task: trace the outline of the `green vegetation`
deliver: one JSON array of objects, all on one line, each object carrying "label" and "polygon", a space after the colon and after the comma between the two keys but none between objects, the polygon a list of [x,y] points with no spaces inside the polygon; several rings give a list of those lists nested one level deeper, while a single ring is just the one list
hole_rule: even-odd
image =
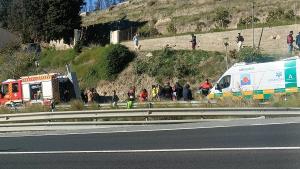
[{"label": "green vegetation", "polygon": [[152,21],[148,23],[142,27],[138,29],[138,31],[141,37],[153,37],[159,35],[160,35],[160,34],[156,28],[155,27],[154,21]]},{"label": "green vegetation", "polygon": [[127,67],[127,64],[133,60],[135,56],[134,53],[130,52],[127,47],[120,45],[111,45],[104,47],[99,47],[95,46],[91,48],[85,48],[80,54],[75,51],[75,49],[70,49],[63,51],[58,51],[52,48],[44,50],[41,57],[40,66],[44,69],[48,69],[63,70],[66,64],[71,64],[76,72],[79,79],[83,88],[88,87],[95,87],[99,80],[113,80],[123,69]]},{"label": "green vegetation", "polygon": [[176,34],[177,33],[177,29],[175,23],[174,22],[170,22],[167,27],[167,30],[169,34]]},{"label": "green vegetation", "polygon": [[[274,9],[269,10],[266,18],[266,22],[261,22],[259,18],[255,17],[254,18],[254,27],[265,27],[278,26],[295,24],[296,21],[300,19],[299,17],[295,15],[294,11],[290,9],[284,10],[283,8],[279,7]],[[241,18],[238,24],[237,25],[239,29],[248,28],[251,26],[252,22],[252,18],[253,17],[249,16],[245,18]]]},{"label": "green vegetation", "polygon": [[146,74],[152,77],[155,77],[158,82],[163,82],[164,80],[176,78],[183,81],[202,81],[205,77],[214,78],[220,75],[225,69],[224,54],[216,52],[197,51],[183,50],[176,50],[167,49],[159,51],[153,51],[153,57],[145,58],[141,59],[137,59],[134,65],[135,72],[139,75]]},{"label": "green vegetation", "polygon": [[34,63],[35,57],[32,53],[22,52],[22,51],[19,44],[10,44],[5,48],[1,50],[0,51],[0,68],[1,66],[0,79],[3,80],[10,79],[14,78],[17,79],[22,76],[27,74],[31,74],[34,72],[35,68]]},{"label": "green vegetation", "polygon": [[279,8],[274,9],[269,11],[268,15],[266,19],[267,23],[274,22],[274,21],[289,20],[294,20],[296,16],[295,15],[294,11],[290,9],[286,10],[283,10],[285,9],[279,7]]},{"label": "green vegetation", "polygon": [[44,49],[41,56],[40,65],[41,67],[49,69],[49,68],[53,69],[63,67],[67,64],[68,64],[73,60],[74,60],[77,55],[77,53],[72,49],[58,51],[53,48],[47,48],[49,49]]},{"label": "green vegetation", "polygon": [[228,10],[228,9],[221,7],[220,7],[215,10],[215,14],[213,20],[218,24],[215,26],[219,27],[224,28],[228,27],[228,25],[231,21],[231,16]]},{"label": "green vegetation", "polygon": [[37,0],[2,0],[0,4],[0,20],[6,28],[21,35],[22,40],[26,43],[30,42],[43,41],[57,40],[64,39],[65,42],[70,43],[70,37],[73,37],[74,29],[79,29],[81,24],[81,18],[79,15],[79,13],[83,4],[83,0],[74,0],[70,1],[60,0],[49,0],[45,1]]},{"label": "green vegetation", "polygon": [[130,52],[127,47],[120,45],[111,45],[104,47],[95,47],[88,50],[84,50],[81,54],[74,59],[72,63],[81,83],[81,87],[92,87],[96,86],[99,80],[113,80],[123,69],[127,67],[128,63],[132,61],[135,57],[134,53]]},{"label": "green vegetation", "polygon": [[278,96],[271,97],[273,98],[270,100],[270,106],[275,107],[299,107],[300,105],[300,94],[298,93],[294,94],[290,94]]},{"label": "green vegetation", "polygon": [[[247,16],[249,17],[241,18],[240,17],[239,23],[237,25],[238,28],[247,27],[248,27],[252,25],[252,16]],[[256,24],[260,22],[260,19],[256,17],[253,18],[254,24]]]},{"label": "green vegetation", "polygon": [[244,49],[243,47],[239,53],[238,52],[238,57],[239,61],[248,63],[257,62],[257,63],[266,62],[274,61],[276,59],[273,57],[265,56],[259,51],[261,50],[254,49],[251,47],[244,47]]}]

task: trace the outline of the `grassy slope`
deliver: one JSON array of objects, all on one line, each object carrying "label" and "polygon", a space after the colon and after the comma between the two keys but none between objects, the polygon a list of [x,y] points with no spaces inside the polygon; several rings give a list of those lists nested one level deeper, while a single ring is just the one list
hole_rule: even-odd
[{"label": "grassy slope", "polygon": [[65,72],[65,64],[72,64],[72,66],[82,84],[82,86],[87,87],[87,84],[96,85],[98,80],[105,77],[102,76],[102,73],[105,72],[104,68],[106,63],[102,57],[106,55],[107,49],[106,47],[94,47],[90,48],[85,48],[81,54],[76,53],[73,49],[69,49],[64,51],[60,51],[53,49],[45,49],[42,54],[40,64],[42,69],[48,71]]},{"label": "grassy slope", "polygon": [[181,50],[177,51],[154,51],[152,57],[147,57],[145,53],[138,53],[138,57],[122,72],[117,76],[115,80],[110,81],[106,81],[104,68],[106,64],[103,57],[107,51],[107,47],[93,47],[84,49],[82,53],[78,55],[72,49],[64,51],[56,51],[52,49],[44,50],[41,59],[41,68],[48,71],[63,72],[65,71],[65,64],[72,63],[73,67],[77,74],[82,88],[89,87],[94,87],[98,84],[101,93],[116,90],[120,93],[126,91],[130,85],[136,85],[139,90],[143,88],[150,89],[151,85],[155,83],[163,83],[167,81],[174,82],[179,81],[183,84],[187,82],[191,83],[195,88],[198,83],[208,77],[215,81],[225,70],[224,56],[222,53],[214,52]]},{"label": "grassy slope", "polygon": [[169,82],[173,84],[178,81],[183,85],[187,83],[191,84],[192,89],[196,91],[198,84],[206,78],[209,78],[214,81],[218,79],[221,74],[225,71],[224,54],[216,52],[197,51],[179,50],[174,51],[170,51],[166,52],[162,51],[153,51],[152,54],[154,56],[149,57],[148,53],[139,52],[138,57],[130,64],[128,68],[123,71],[114,81],[101,81],[98,86],[98,91],[102,93],[106,92],[110,94],[113,90],[117,91],[121,99],[126,99],[126,93],[130,86],[136,86],[138,92],[144,88],[150,91],[151,85],[159,83],[164,84],[165,82]]},{"label": "grassy slope", "polygon": [[40,70],[46,72],[65,72],[65,64],[72,64],[73,70],[77,72],[78,78],[83,88],[91,87],[95,87],[99,80],[113,80],[119,72],[126,68],[128,62],[129,62],[134,58],[134,54],[128,50],[125,46],[119,45],[110,45],[103,47],[99,47],[95,46],[90,48],[84,48],[80,54],[71,49],[63,51],[58,51],[54,49],[45,49],[41,55],[40,66]]}]

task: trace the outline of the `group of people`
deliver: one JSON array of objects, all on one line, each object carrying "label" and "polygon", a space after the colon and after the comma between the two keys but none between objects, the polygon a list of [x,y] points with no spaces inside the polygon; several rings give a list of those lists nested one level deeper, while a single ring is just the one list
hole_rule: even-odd
[{"label": "group of people", "polygon": [[135,90],[134,86],[130,88],[127,94],[128,98],[129,101],[133,101],[138,100],[141,102],[150,101],[171,100],[175,101],[180,100],[188,101],[193,100],[192,92],[189,84],[184,84],[186,85],[182,86],[177,81],[172,87],[169,82],[168,82],[163,85],[163,86],[159,84],[155,85],[152,85],[151,92],[149,93],[146,89],[142,89],[138,95],[138,98],[136,98]]},{"label": "group of people", "polygon": [[98,102],[100,96],[98,92],[93,88],[89,88],[91,89],[88,89],[85,91],[82,90],[81,93],[81,97],[84,103],[89,103]]},{"label": "group of people", "polygon": [[[127,107],[132,108],[134,102],[137,101],[141,102],[154,101],[181,101],[179,100],[187,101],[191,101],[194,99],[190,85],[187,83],[183,86],[177,81],[173,86],[168,82],[163,85],[157,84],[152,86],[149,93],[145,88],[141,90],[137,95],[135,86],[130,87],[127,93]],[[90,88],[85,91],[83,89],[81,92],[81,97],[84,103],[112,103],[112,107],[118,107],[119,98],[116,91],[114,89],[112,96],[105,96],[108,94],[104,91],[104,95],[100,96],[94,88]],[[207,96],[212,86],[208,79],[204,83],[200,84],[198,88],[203,96]],[[101,99],[102,97],[106,98],[106,100]]]},{"label": "group of people", "polygon": [[300,47],[300,31],[296,37],[295,41],[293,35],[293,31],[290,31],[289,35],[287,37],[288,53],[291,54],[292,54],[293,51],[295,47],[294,46],[294,41],[296,45],[296,47],[299,51]]},{"label": "group of people", "polygon": [[[141,102],[150,101],[155,101],[168,100],[177,101],[181,100],[185,101],[189,101],[193,100],[193,96],[192,91],[189,84],[187,83],[183,86],[181,86],[179,82],[177,82],[173,85],[171,86],[169,82],[168,82],[163,85],[163,86],[159,84],[153,85],[152,86],[150,93],[145,88],[140,91],[137,98],[136,97],[136,89],[134,86],[130,88],[128,92],[127,93],[127,97],[129,101],[133,101],[138,100]],[[207,96],[212,86],[208,79],[204,82],[205,83],[200,84],[198,90],[200,90],[203,96]]]}]

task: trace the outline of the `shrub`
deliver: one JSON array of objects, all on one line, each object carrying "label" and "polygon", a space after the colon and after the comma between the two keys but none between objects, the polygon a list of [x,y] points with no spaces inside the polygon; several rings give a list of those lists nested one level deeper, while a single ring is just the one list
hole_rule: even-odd
[{"label": "shrub", "polygon": [[220,27],[224,28],[228,27],[228,25],[231,21],[230,22],[231,16],[229,12],[226,8],[222,7],[220,7],[216,9],[213,20],[216,22],[217,22],[217,26]]},{"label": "shrub", "polygon": [[147,3],[148,6],[152,6],[156,4],[156,1],[152,0]]},{"label": "shrub", "polygon": [[167,29],[168,33],[172,34],[176,34],[177,33],[177,29],[175,24],[173,23],[175,22],[171,22],[167,25]]},{"label": "shrub", "polygon": [[[237,25],[238,27],[251,25],[252,23],[252,16],[249,16],[245,18],[240,18],[239,23]],[[260,22],[260,19],[256,17],[253,18],[254,23],[256,23]]]},{"label": "shrub", "polygon": [[107,63],[108,78],[110,79],[113,78],[116,74],[120,73],[128,64],[130,62],[134,59],[135,55],[126,47],[122,45],[111,45],[108,49],[107,55],[106,57],[108,65]]},{"label": "shrub", "polygon": [[150,24],[145,25],[142,27],[138,29],[138,31],[141,37],[150,37],[155,36],[160,34],[156,28],[155,28],[153,24],[149,23]]},{"label": "shrub", "polygon": [[267,22],[270,22],[282,19],[284,15],[284,9],[280,8],[276,8],[278,9],[274,9],[270,11],[269,11],[268,15],[266,19]]},{"label": "shrub", "polygon": [[239,53],[239,59],[240,61],[248,63],[255,62],[261,63],[264,62],[274,61],[275,58],[266,56],[263,56],[259,50],[251,48],[252,47],[244,47],[246,48],[242,48]]},{"label": "shrub", "polygon": [[148,73],[148,64],[144,61],[140,59],[137,59],[135,65],[134,63],[134,68],[135,72],[137,75],[141,75],[145,73]]},{"label": "shrub", "polygon": [[135,56],[135,54],[129,51],[127,47],[120,45],[110,45],[105,47],[95,47],[91,49],[82,52],[73,62],[74,69],[76,70],[79,79],[83,88],[88,87],[96,87],[98,80],[113,80],[116,76],[119,73],[126,67],[128,63],[132,61]]},{"label": "shrub", "polygon": [[83,44],[83,40],[82,42],[81,40],[77,42],[74,47],[74,51],[77,53],[81,53],[82,52]]},{"label": "shrub", "polygon": [[286,11],[284,15],[284,18],[289,20],[293,20],[295,17],[296,16],[293,10],[289,9],[291,10]]},{"label": "shrub", "polygon": [[255,61],[260,59],[261,55],[259,51],[250,47],[247,47],[243,48],[240,50],[239,57],[240,60],[247,63],[255,62]]},{"label": "shrub", "polygon": [[0,65],[1,69],[0,76],[2,80],[4,79],[13,78],[17,79],[22,76],[28,74],[29,74],[34,71],[35,68],[34,63],[35,56],[32,54],[24,52],[16,51],[15,52],[3,54],[0,57],[1,62]]},{"label": "shrub", "polygon": [[80,100],[73,100],[70,102],[71,108],[71,110],[83,110],[84,108],[84,103]]},{"label": "shrub", "polygon": [[279,8],[274,9],[270,11],[269,11],[268,15],[266,19],[267,23],[279,21],[286,20],[293,20],[295,17],[296,16],[293,10],[290,10],[286,11],[282,8],[279,7]]}]

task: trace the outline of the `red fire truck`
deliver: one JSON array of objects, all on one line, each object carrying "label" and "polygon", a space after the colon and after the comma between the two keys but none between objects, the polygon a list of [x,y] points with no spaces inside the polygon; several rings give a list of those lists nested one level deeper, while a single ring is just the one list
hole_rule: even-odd
[{"label": "red fire truck", "polygon": [[1,105],[8,105],[14,103],[34,103],[49,104],[52,99],[56,102],[65,101],[65,102],[69,101],[74,98],[80,99],[80,96],[78,88],[76,75],[70,73],[66,76],[55,73],[47,74],[29,76],[24,76],[17,80],[11,79],[5,81],[1,83],[0,102]]}]

